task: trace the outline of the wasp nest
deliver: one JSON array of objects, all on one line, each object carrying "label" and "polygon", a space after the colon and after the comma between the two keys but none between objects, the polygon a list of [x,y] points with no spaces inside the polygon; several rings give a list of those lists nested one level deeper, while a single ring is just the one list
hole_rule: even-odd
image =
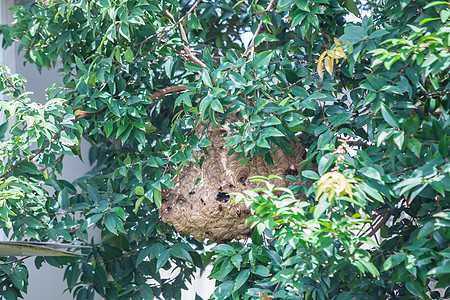
[{"label": "wasp nest", "polygon": [[173,177],[174,188],[163,192],[163,200],[160,212],[163,221],[174,226],[178,232],[190,234],[199,241],[209,239],[218,242],[224,242],[234,239],[244,239],[251,235],[252,230],[244,222],[251,212],[243,203],[231,204],[233,197],[227,194],[261,187],[262,183],[249,181],[250,177],[258,175],[262,176],[277,175],[283,179],[272,181],[277,187],[287,187],[290,183],[285,179],[287,175],[298,176],[300,169],[304,166],[297,164],[305,158],[305,150],[298,141],[291,141],[293,155],[288,155],[280,148],[271,153],[273,161],[273,166],[268,165],[263,156],[255,156],[248,160],[244,166],[240,164],[236,154],[227,155],[229,150],[222,148],[227,138],[223,135],[228,132],[227,127],[215,130],[211,124],[208,128],[197,128],[196,133],[198,137],[203,129],[204,129],[212,145],[207,148],[208,156],[200,150],[198,158],[205,154],[205,159],[202,165],[192,164],[182,167],[179,173]]}]

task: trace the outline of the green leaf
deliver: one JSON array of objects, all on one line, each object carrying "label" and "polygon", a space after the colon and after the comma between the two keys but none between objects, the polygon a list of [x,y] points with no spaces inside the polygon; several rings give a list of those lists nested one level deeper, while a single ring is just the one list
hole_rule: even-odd
[{"label": "green leaf", "polygon": [[286,178],[286,180],[294,182],[299,182],[299,179],[298,178],[291,175],[287,175]]},{"label": "green leaf", "polygon": [[127,41],[131,42],[130,34],[128,25],[124,23],[123,23],[121,24],[120,24],[119,28],[119,32]]},{"label": "green leaf", "polygon": [[207,87],[212,88],[213,86],[209,72],[207,69],[203,69],[202,72],[202,78],[203,82]]},{"label": "green leaf", "polygon": [[199,30],[203,29],[203,28],[197,17],[194,13],[191,13],[187,18],[186,22],[191,28]]},{"label": "green leaf", "polygon": [[217,252],[222,253],[228,255],[234,254],[235,253],[235,249],[231,246],[226,244],[222,244],[218,245],[211,249]]},{"label": "green leaf", "polygon": [[66,188],[63,188],[59,194],[58,197],[58,202],[60,206],[61,209],[68,209],[70,206],[69,196],[68,192]]},{"label": "green leaf", "polygon": [[397,118],[394,114],[390,108],[388,108],[384,103],[381,105],[381,109],[382,115],[385,121],[391,126],[397,128],[399,127],[399,123]]},{"label": "green leaf", "polygon": [[225,299],[229,297],[233,293],[234,283],[233,281],[225,281],[216,288],[213,295],[219,299]]},{"label": "green leaf", "polygon": [[255,39],[255,47],[258,47],[261,43],[266,42],[278,41],[278,39],[274,36],[270,34],[266,33],[260,33]]},{"label": "green leaf", "polygon": [[335,156],[333,155],[327,154],[323,156],[322,156],[320,160],[319,159],[318,172],[321,177],[325,172],[327,172],[329,168],[332,164],[334,162]]},{"label": "green leaf", "polygon": [[328,202],[327,197],[323,196],[322,195],[319,199],[319,202],[315,207],[313,215],[314,219],[319,219],[324,212],[332,205],[330,204],[332,203]]},{"label": "green leaf", "polygon": [[153,201],[158,208],[162,207],[161,206],[161,190],[155,188],[153,192]]},{"label": "green leaf", "polygon": [[157,256],[156,270],[158,270],[165,265],[168,261],[170,257],[171,252],[170,249],[165,249],[161,252],[163,253],[158,253]]},{"label": "green leaf", "polygon": [[285,11],[289,9],[291,5],[295,3],[297,1],[295,0],[279,0],[278,3],[278,9],[282,11]]},{"label": "green leaf", "polygon": [[91,226],[95,224],[101,219],[103,218],[103,214],[94,214],[87,218],[85,222],[83,224],[80,229],[81,231],[85,230]]},{"label": "green leaf", "polygon": [[379,147],[383,142],[391,137],[396,131],[392,128],[388,128],[380,132],[377,138],[377,147]]},{"label": "green leaf", "polygon": [[252,62],[252,65],[255,70],[261,68],[267,68],[268,65],[272,58],[274,54],[274,52],[272,51],[266,51],[264,52],[258,53],[254,58]]},{"label": "green leaf", "polygon": [[260,265],[257,265],[254,270],[251,270],[251,272],[255,274],[260,276],[265,277],[269,276],[270,273],[268,268],[264,266]]},{"label": "green leaf", "polygon": [[387,258],[382,267],[382,271],[386,271],[398,265],[406,260],[407,260],[407,255],[404,253],[398,253]]},{"label": "green leaf", "polygon": [[104,223],[107,229],[112,233],[116,235],[118,235],[118,232],[116,226],[116,222],[112,214],[107,214],[105,218]]},{"label": "green leaf", "polygon": [[103,126],[105,133],[106,137],[108,137],[112,134],[113,130],[114,126],[113,128],[113,123],[109,121],[107,121],[106,123],[105,121],[104,128]]},{"label": "green leaf", "polygon": [[130,63],[132,63],[134,60],[134,56],[133,51],[129,48],[128,47],[124,54],[125,60]]},{"label": "green leaf", "polygon": [[239,269],[240,269],[242,261],[242,255],[238,254],[231,256],[231,261],[236,268]]},{"label": "green leaf", "polygon": [[246,86],[247,83],[246,82],[245,78],[240,74],[234,71],[231,71],[229,74],[230,79],[238,84],[242,87]]},{"label": "green leaf", "polygon": [[243,137],[239,135],[235,135],[228,138],[228,139],[225,143],[223,147],[226,148],[234,146],[239,143],[243,140]]},{"label": "green leaf", "polygon": [[363,182],[358,185],[359,186],[361,186],[361,189],[373,199],[374,199],[380,202],[384,203],[383,197],[381,195],[376,189],[369,185],[365,182]]},{"label": "green leaf", "polygon": [[396,144],[400,151],[401,150],[402,150],[405,137],[405,135],[403,131],[399,131],[394,134],[393,140],[395,144]]},{"label": "green leaf", "polygon": [[407,146],[411,151],[412,152],[418,157],[420,157],[420,155],[422,144],[420,141],[413,138],[407,138]]},{"label": "green leaf", "polygon": [[345,0],[345,5],[344,5],[348,10],[349,11],[358,17],[360,17],[360,14],[357,8],[356,3],[354,0]]},{"label": "green leaf", "polygon": [[425,5],[423,9],[426,9],[433,6],[440,5],[448,5],[448,2],[444,1],[434,1],[432,2],[431,2],[426,5]]},{"label": "green leaf", "polygon": [[402,189],[399,193],[399,195],[403,195],[406,191],[408,191],[418,185],[422,184],[422,179],[420,178],[412,177],[414,178],[409,178],[401,181],[394,186],[394,189],[397,189],[402,188]]},{"label": "green leaf", "polygon": [[217,100],[216,98],[211,101],[210,106],[213,110],[221,113],[223,112],[223,107],[221,103],[218,99]]},{"label": "green leaf", "polygon": [[140,196],[144,195],[145,191],[143,187],[141,186],[137,186],[135,189],[135,194],[139,196]]},{"label": "green leaf", "polygon": [[209,94],[201,100],[199,106],[199,111],[201,112],[205,112],[207,108],[208,108],[210,104],[213,100],[213,98]]},{"label": "green leaf", "polygon": [[18,289],[23,290],[27,281],[28,274],[27,269],[22,266],[19,267],[15,268],[14,268],[12,272],[9,276],[12,282]]},{"label": "green leaf", "polygon": [[101,201],[101,197],[97,190],[91,185],[88,185],[87,188],[89,197],[95,202],[93,203],[97,203]]},{"label": "green leaf", "polygon": [[260,136],[265,138],[270,137],[277,137],[284,136],[284,134],[282,133],[277,129],[273,127],[266,127],[268,128],[264,128],[261,132],[261,134]]},{"label": "green leaf", "polygon": [[377,180],[382,181],[381,175],[379,173],[375,168],[369,167],[364,167],[358,170],[358,172],[359,172],[367,177],[372,178]]},{"label": "green leaf", "polygon": [[271,148],[269,143],[268,142],[265,138],[259,137],[256,143],[256,145],[259,147],[269,149]]},{"label": "green leaf", "polygon": [[450,9],[444,9],[440,11],[440,15],[442,23],[448,22],[447,21],[450,17]]},{"label": "green leaf", "polygon": [[444,260],[448,263],[434,268],[430,270],[427,274],[427,275],[434,276],[440,276],[446,274],[450,274],[450,261],[448,260]]},{"label": "green leaf", "polygon": [[423,299],[423,297],[424,295],[422,290],[424,286],[419,284],[418,282],[413,279],[414,280],[412,280],[406,282],[406,286],[407,290],[415,296],[421,299]]},{"label": "green leaf", "polygon": [[419,234],[418,232],[417,237],[417,239],[420,239],[429,235],[435,230],[436,230],[435,225],[435,220],[431,220],[427,222],[420,228]]},{"label": "green leaf", "polygon": [[5,133],[6,133],[9,127],[9,123],[7,122],[6,122],[1,125],[0,126],[0,141],[3,141],[5,137]]},{"label": "green leaf", "polygon": [[76,56],[74,57],[76,65],[80,70],[81,70],[86,73],[87,72],[87,68],[86,67],[82,61],[78,56]]},{"label": "green leaf", "polygon": [[316,180],[320,179],[320,177],[316,172],[309,170],[306,170],[302,171],[301,175],[304,177],[311,179]]},{"label": "green leaf", "polygon": [[246,282],[250,275],[250,270],[246,269],[245,269],[241,271],[236,278],[234,287],[233,291],[235,291],[237,290]]},{"label": "green leaf", "polygon": [[140,206],[144,200],[145,198],[145,196],[142,196],[140,197],[136,200],[135,207],[133,211],[136,215],[138,211]]},{"label": "green leaf", "polygon": [[133,134],[136,139],[141,145],[145,146],[147,143],[147,139],[146,139],[144,131],[143,131],[139,129],[135,128],[134,130],[133,128]]},{"label": "green leaf", "polygon": [[282,123],[281,122],[278,118],[272,116],[264,120],[264,121],[262,125],[263,127],[272,126],[278,125]]},{"label": "green leaf", "polygon": [[174,108],[178,106],[181,103],[185,103],[187,106],[192,107],[192,103],[190,98],[190,94],[188,93],[181,93],[183,94],[179,95],[175,101]]}]

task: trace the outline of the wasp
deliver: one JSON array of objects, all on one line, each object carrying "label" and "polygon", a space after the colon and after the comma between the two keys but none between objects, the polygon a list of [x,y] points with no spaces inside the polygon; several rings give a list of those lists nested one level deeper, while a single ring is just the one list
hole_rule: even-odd
[{"label": "wasp", "polygon": [[193,190],[189,192],[189,195],[191,195],[195,194],[195,191]]},{"label": "wasp", "polygon": [[228,186],[230,187],[228,188],[235,188],[236,186],[235,185],[230,183]]},{"label": "wasp", "polygon": [[216,197],[216,200],[219,201],[224,202],[226,203],[230,198],[230,196],[225,193],[221,192],[219,192]]},{"label": "wasp", "polygon": [[210,231],[206,231],[205,234],[207,235],[211,235],[213,233]]},{"label": "wasp", "polygon": [[203,205],[206,205],[206,203],[202,198],[200,199]]},{"label": "wasp", "polygon": [[285,175],[288,175],[297,176],[299,173],[297,169],[290,167],[292,168],[290,168],[285,171]]},{"label": "wasp", "polygon": [[219,207],[219,211],[222,211],[223,209],[222,205],[220,203]]},{"label": "wasp", "polygon": [[220,194],[221,193],[223,192],[223,189],[221,185],[218,190]]},{"label": "wasp", "polygon": [[244,212],[246,214],[250,214],[250,210],[248,209],[244,209],[243,213]]},{"label": "wasp", "polygon": [[242,210],[238,209],[236,211],[238,217],[241,217],[241,211]]}]

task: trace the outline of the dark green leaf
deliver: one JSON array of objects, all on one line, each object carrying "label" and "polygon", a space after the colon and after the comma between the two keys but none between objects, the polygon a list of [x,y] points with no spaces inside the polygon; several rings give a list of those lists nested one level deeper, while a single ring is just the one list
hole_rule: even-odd
[{"label": "dark green leaf", "polygon": [[387,123],[393,127],[399,128],[399,123],[397,118],[394,114],[391,109],[384,104],[381,105],[381,110],[383,117]]},{"label": "dark green leaf", "polygon": [[387,258],[383,265],[382,270],[385,271],[386,271],[398,265],[403,262],[407,259],[407,255],[404,253],[398,253]]},{"label": "dark green leaf", "polygon": [[247,269],[243,269],[236,278],[234,287],[233,291],[235,291],[239,289],[243,284],[245,284],[250,275],[250,271]]}]

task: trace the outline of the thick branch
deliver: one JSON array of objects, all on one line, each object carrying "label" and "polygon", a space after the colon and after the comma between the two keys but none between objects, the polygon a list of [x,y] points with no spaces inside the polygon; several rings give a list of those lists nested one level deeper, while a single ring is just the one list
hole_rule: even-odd
[{"label": "thick branch", "polygon": [[165,95],[169,93],[188,90],[187,89],[185,86],[181,85],[175,85],[177,86],[173,86],[158,90],[151,95],[150,96],[151,99],[154,100]]}]

